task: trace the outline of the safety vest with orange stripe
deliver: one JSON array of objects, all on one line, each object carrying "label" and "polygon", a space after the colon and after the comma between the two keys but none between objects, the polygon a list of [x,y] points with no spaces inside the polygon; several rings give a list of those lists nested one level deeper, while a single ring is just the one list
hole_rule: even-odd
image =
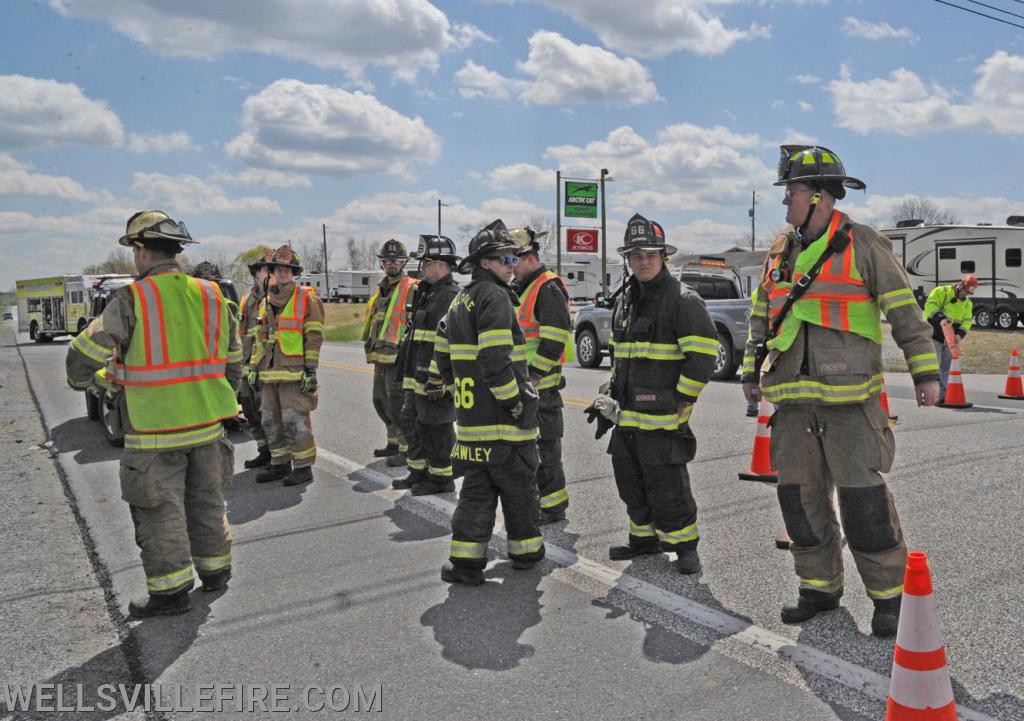
[{"label": "safety vest with orange stripe", "polygon": [[397,356],[397,349],[403,337],[408,324],[408,315],[409,293],[420,281],[403,275],[393,291],[385,313],[374,338],[370,338],[370,334],[373,329],[373,314],[381,292],[380,286],[368,302],[362,330],[362,334],[366,347],[366,362],[388,365],[394,364]]},{"label": "safety vest with orange stripe", "polygon": [[[180,272],[172,272],[143,278],[130,286],[134,303],[135,329],[123,359],[116,358],[108,367],[108,376],[119,385],[124,386],[130,423],[133,432],[125,446],[160,450],[172,447],[177,441],[168,433],[209,426],[211,439],[220,433],[219,421],[237,413],[235,394],[225,377],[230,342],[228,307],[216,283],[190,277]],[[166,434],[151,443],[147,442],[146,434]]]},{"label": "safety vest with orange stripe", "polygon": [[784,320],[778,333],[768,344],[769,348],[784,352],[792,346],[802,322],[808,322],[821,327],[857,334],[880,345],[882,340],[879,304],[867,289],[856,265],[855,254],[856,240],[853,236],[852,225],[846,215],[835,210],[827,231],[798,255],[791,280],[772,279],[773,271],[781,269],[785,254],[776,255],[770,263],[763,287],[768,297],[770,319],[774,320],[783,307],[794,282],[806,275],[827,247],[829,240],[840,227],[851,235],[851,242],[843,252],[832,255],[825,263],[806,293],[794,304],[790,313]]},{"label": "safety vest with orange stripe", "polygon": [[[314,368],[319,358],[319,349],[307,347],[306,333],[314,330],[322,333],[323,322],[308,318],[311,304],[315,302],[315,291],[312,287],[296,284],[285,305],[272,321],[267,309],[269,298],[264,298],[260,306],[258,319],[260,331],[257,346],[251,362],[259,369],[259,380],[267,383],[301,381],[306,369]],[[275,344],[280,354],[274,358]]]},{"label": "safety vest with orange stripe", "polygon": [[[536,316],[536,307],[540,291],[546,283],[554,281],[560,283],[567,300],[569,294],[564,280],[554,272],[546,270],[539,274],[519,296],[520,303],[517,312],[518,322],[524,334],[528,366],[534,369],[532,373],[539,371],[544,375],[537,385],[537,390],[557,389],[560,384],[561,374],[561,365],[575,358],[571,338],[571,330],[548,325],[542,325]],[[546,339],[560,344],[563,350],[557,359],[539,356],[541,341]]]}]

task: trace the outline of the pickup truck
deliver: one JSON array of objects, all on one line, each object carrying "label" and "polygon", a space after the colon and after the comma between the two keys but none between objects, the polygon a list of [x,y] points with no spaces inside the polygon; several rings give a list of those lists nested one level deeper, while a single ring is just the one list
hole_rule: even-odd
[{"label": "pickup truck", "polygon": [[[739,275],[721,261],[706,260],[697,265],[684,266],[675,276],[702,297],[718,332],[719,349],[712,380],[733,379],[742,360],[747,338],[750,300],[744,296]],[[576,314],[573,331],[577,362],[584,367],[592,368],[600,366],[604,354],[609,353],[609,341],[612,313],[618,291],[606,299],[598,297],[596,303],[581,307]]]}]

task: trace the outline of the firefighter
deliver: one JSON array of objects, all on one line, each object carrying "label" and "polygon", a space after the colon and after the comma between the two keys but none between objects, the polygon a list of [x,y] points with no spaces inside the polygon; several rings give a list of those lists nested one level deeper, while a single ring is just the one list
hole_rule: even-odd
[{"label": "firefighter", "polygon": [[67,357],[67,377],[71,387],[82,390],[97,382],[122,389],[127,407],[125,449],[120,466],[121,494],[129,506],[146,578],[148,596],[129,602],[129,616],[139,618],[188,612],[194,571],[198,572],[204,592],[224,589],[232,573],[231,532],[225,511],[223,488],[233,474],[233,447],[225,437],[222,420],[233,417],[237,410],[235,391],[241,372],[241,351],[236,322],[217,284],[185,275],[175,258],[185,245],[195,244],[184,225],[153,209],[132,215],[119,244],[132,248],[138,277],[135,283],[118,289],[100,316],[72,341]]},{"label": "firefighter", "polygon": [[[769,252],[760,281],[752,298],[749,338],[741,376],[748,401],[756,387],[777,409],[772,419],[771,458],[779,477],[777,492],[800,585],[797,601],[782,606],[783,623],[802,623],[820,612],[838,608],[844,585],[840,530],[831,496],[837,487],[842,529],[869,597],[873,600],[872,634],[883,638],[897,632],[907,550],[894,501],[881,474],[889,472],[895,453],[894,438],[879,399],[882,377],[880,313],[885,313],[913,377],[918,405],[935,405],[939,393],[937,356],[903,268],[893,255],[889,241],[868,226],[854,223],[834,206],[851,189],[865,189],[865,183],[847,174],[839,157],[824,146],[782,146],[777,185],[786,187],[783,201],[792,230],[776,240]],[[787,297],[796,286],[806,286],[804,294],[787,308]]]},{"label": "firefighter", "polygon": [[385,276],[368,302],[362,332],[366,361],[374,365],[373,404],[378,416],[385,425],[387,436],[386,446],[373,450],[374,457],[387,457],[387,466],[398,467],[405,464],[408,445],[398,424],[403,400],[402,379],[398,377],[396,366],[398,348],[405,333],[408,319],[408,309],[417,281],[405,274],[404,270],[409,258],[406,248],[401,242],[391,239],[383,244],[377,256]]},{"label": "firefighter", "polygon": [[282,479],[285,486],[293,486],[313,481],[312,467],[316,459],[316,446],[309,414],[317,408],[317,371],[323,339],[324,309],[315,289],[296,283],[295,278],[303,272],[299,257],[287,244],[275,250],[268,263],[271,275],[266,295],[261,303],[258,317],[259,329],[247,381],[254,385],[258,383],[261,391],[261,418],[271,454],[270,465],[255,478],[260,484]]},{"label": "firefighter", "polygon": [[[515,569],[528,569],[544,557],[543,538],[535,521],[536,493],[533,481],[539,462],[536,440],[538,436],[538,396],[528,377],[525,340],[516,315],[517,295],[508,285],[518,260],[516,243],[501,220],[496,220],[478,232],[469,244],[469,253],[458,265],[459,272],[472,271],[471,282],[456,296],[438,327],[434,356],[443,383],[451,389],[456,413],[456,443],[451,453],[458,474],[465,475],[453,520],[449,562],[445,563],[440,577],[448,583],[482,584],[488,544],[494,527],[496,503],[501,501],[508,541],[508,554]],[[439,379],[431,378],[428,382],[436,386]]]},{"label": "firefighter", "polygon": [[940,382],[939,403],[944,403],[950,365],[952,359],[951,350],[946,343],[941,321],[947,320],[952,324],[952,328],[958,339],[962,341],[973,324],[973,304],[970,298],[978,288],[978,277],[973,274],[966,274],[955,284],[935,287],[928,295],[924,308],[924,317],[932,326],[932,338],[935,350],[940,362]]},{"label": "firefighter", "polygon": [[260,412],[261,399],[258,380],[253,384],[248,383],[248,378],[251,374],[251,363],[259,329],[259,309],[266,292],[269,276],[269,264],[273,254],[273,250],[266,250],[260,259],[249,265],[248,269],[253,279],[253,286],[243,297],[241,302],[239,326],[243,356],[243,380],[239,389],[239,399],[253,439],[257,444],[258,456],[244,461],[244,468],[251,469],[267,466],[272,459],[266,434],[263,428]]},{"label": "firefighter", "polygon": [[411,257],[419,262],[420,282],[416,289],[410,315],[409,325],[400,349],[398,367],[403,379],[404,400],[401,415],[401,426],[408,444],[407,459],[409,475],[393,481],[392,486],[399,489],[411,488],[412,495],[427,495],[455,491],[451,451],[456,439],[453,425],[455,414],[451,394],[446,392],[433,357],[436,328],[460,288],[451,273],[459,261],[454,243],[445,236],[421,235],[418,250]]},{"label": "firefighter", "polygon": [[531,382],[539,393],[539,434],[538,447],[540,462],[536,478],[539,502],[539,524],[544,525],[564,520],[569,498],[561,456],[561,440],[564,428],[562,412],[563,402],[559,391],[566,385],[562,375],[562,363],[573,359],[568,289],[563,279],[546,268],[540,259],[540,238],[544,235],[526,227],[510,231],[519,246],[517,253],[520,262],[513,267],[515,278],[513,286],[519,294],[518,319],[524,334],[527,348],[527,363]]},{"label": "firefighter", "polygon": [[695,401],[711,376],[718,350],[717,333],[702,299],[670,274],[665,261],[677,248],[666,243],[662,226],[636,213],[627,223],[624,245],[617,250],[629,264],[631,275],[613,310],[612,329],[613,364],[609,395],[603,394],[587,412],[594,421],[594,407],[600,408],[607,422],[616,423],[609,446],[617,489],[629,519],[628,544],[609,548],[611,560],[628,560],[640,555],[676,552],[676,569],[683,574],[699,574],[697,510],[686,465],[695,456],[696,440],[688,424]]}]

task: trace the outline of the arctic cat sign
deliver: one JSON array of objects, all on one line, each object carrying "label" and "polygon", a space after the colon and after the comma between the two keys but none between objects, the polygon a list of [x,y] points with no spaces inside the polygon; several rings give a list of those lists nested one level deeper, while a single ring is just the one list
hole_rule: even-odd
[{"label": "arctic cat sign", "polygon": [[598,183],[566,181],[565,186],[565,217],[586,218],[597,218]]}]

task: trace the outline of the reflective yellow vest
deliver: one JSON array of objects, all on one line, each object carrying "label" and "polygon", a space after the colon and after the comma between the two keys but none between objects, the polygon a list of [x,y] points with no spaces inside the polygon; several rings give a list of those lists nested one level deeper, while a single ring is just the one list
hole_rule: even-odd
[{"label": "reflective yellow vest", "polygon": [[115,359],[108,369],[110,378],[125,389],[129,420],[133,432],[126,436],[125,448],[164,450],[201,444],[219,437],[223,431],[220,421],[237,413],[236,395],[225,377],[229,346],[229,306],[215,283],[190,277],[178,271],[144,278],[130,286],[134,302],[135,328],[124,358]]},{"label": "reflective yellow vest", "polygon": [[[534,313],[539,292],[545,283],[552,280],[557,280],[562,286],[568,298],[568,290],[563,279],[555,273],[550,271],[544,271],[519,295],[520,303],[517,313],[519,324],[523,331],[526,343],[528,364],[532,364],[536,356],[542,333],[540,324],[536,319]],[[560,359],[561,363],[574,360],[574,350],[570,341],[565,338],[565,345]]]},{"label": "reflective yellow vest", "polygon": [[[418,279],[402,276],[392,294],[377,336],[377,340],[386,343],[394,348],[391,352],[367,351],[367,362],[372,363],[382,362],[386,364],[395,362],[398,347],[403,337],[408,324],[408,297],[411,290],[419,283]],[[380,286],[375,292],[368,302],[364,318],[362,330],[362,338],[367,339],[375,305],[380,296]]]}]

